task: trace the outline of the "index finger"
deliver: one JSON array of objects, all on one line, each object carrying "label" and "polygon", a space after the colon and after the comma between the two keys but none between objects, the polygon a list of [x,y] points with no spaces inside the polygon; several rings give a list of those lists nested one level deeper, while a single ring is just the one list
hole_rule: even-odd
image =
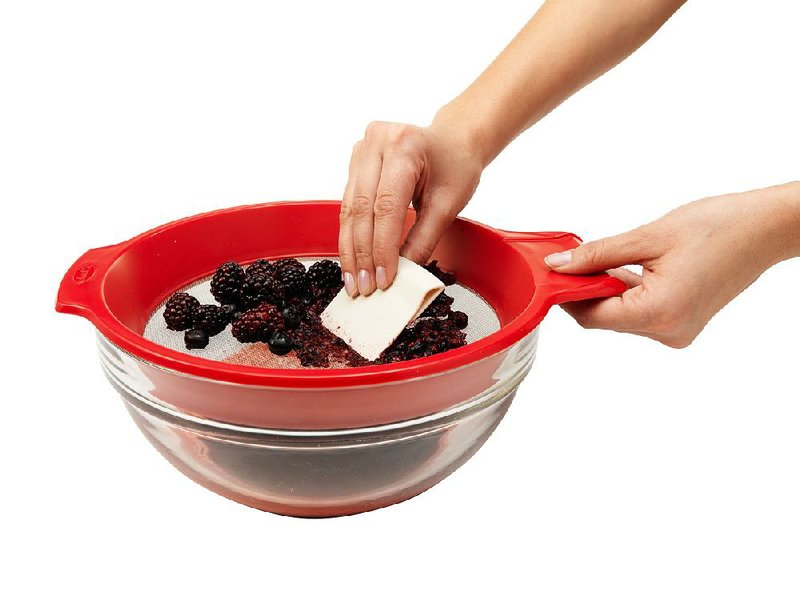
[{"label": "index finger", "polygon": [[379,289],[386,289],[393,281],[396,274],[404,226],[408,207],[413,197],[419,176],[418,171],[412,160],[388,153],[384,158],[374,208],[373,258],[376,269],[376,278]]}]

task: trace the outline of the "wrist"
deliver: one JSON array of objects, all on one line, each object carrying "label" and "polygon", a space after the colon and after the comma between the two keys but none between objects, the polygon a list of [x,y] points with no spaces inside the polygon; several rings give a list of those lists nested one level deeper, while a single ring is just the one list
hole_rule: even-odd
[{"label": "wrist", "polygon": [[767,247],[771,249],[770,258],[772,264],[800,256],[800,182],[794,182],[764,189],[756,192],[754,200],[760,205],[763,210],[764,234]]},{"label": "wrist", "polygon": [[800,181],[778,186],[776,190],[778,197],[777,201],[779,206],[778,210],[783,214],[783,225],[782,230],[785,250],[781,260],[787,260],[791,258],[800,257]]},{"label": "wrist", "polygon": [[473,110],[467,110],[458,103],[459,98],[443,107],[437,112],[429,128],[436,133],[444,136],[458,144],[469,156],[479,163],[483,170],[502,150],[505,145],[501,145],[496,141],[491,126],[480,119]]}]

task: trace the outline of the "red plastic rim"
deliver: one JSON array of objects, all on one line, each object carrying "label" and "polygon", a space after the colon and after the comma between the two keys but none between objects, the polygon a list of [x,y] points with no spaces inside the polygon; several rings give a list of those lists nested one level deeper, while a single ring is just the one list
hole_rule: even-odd
[{"label": "red plastic rim", "polygon": [[[555,303],[612,296],[625,290],[624,283],[607,275],[571,276],[552,273],[542,261],[545,255],[574,247],[581,241],[571,233],[521,233],[501,231],[464,219],[457,219],[445,235],[434,257],[490,303],[500,317],[501,330],[464,347],[431,357],[387,365],[340,369],[267,369],[236,365],[196,357],[157,345],[140,335],[150,314],[171,292],[212,273],[215,267],[228,259],[246,262],[264,257],[336,256],[339,201],[280,202],[225,209],[193,216],[161,226],[120,244],[88,251],[67,271],[60,286],[56,310],[88,318],[103,336],[127,353],[152,365],[195,377],[238,384],[282,388],[327,388],[378,385],[423,377],[464,367],[500,352],[532,331]],[[408,227],[413,223],[413,211],[409,211]]]}]

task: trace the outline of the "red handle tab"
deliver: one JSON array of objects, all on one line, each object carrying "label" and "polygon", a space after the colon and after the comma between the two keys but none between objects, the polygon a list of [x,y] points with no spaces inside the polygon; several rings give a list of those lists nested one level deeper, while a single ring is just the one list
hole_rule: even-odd
[{"label": "red handle tab", "polygon": [[590,275],[574,275],[558,273],[550,269],[544,261],[545,256],[575,248],[581,243],[581,238],[574,234],[565,232],[539,232],[533,233],[502,231],[505,241],[519,250],[527,259],[536,281],[536,294],[544,294],[544,302],[550,306],[567,302],[615,296],[628,289],[622,281],[605,273]]},{"label": "red handle tab", "polygon": [[120,253],[121,249],[119,245],[89,250],[72,265],[63,278],[57,294],[56,310],[63,313],[79,315],[93,322],[96,320],[98,309],[103,306],[102,289],[102,282],[108,269]]}]

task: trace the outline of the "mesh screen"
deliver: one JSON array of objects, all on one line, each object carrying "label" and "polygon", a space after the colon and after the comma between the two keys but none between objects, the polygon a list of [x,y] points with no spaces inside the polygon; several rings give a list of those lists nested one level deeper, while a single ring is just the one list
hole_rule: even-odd
[{"label": "mesh screen", "polygon": [[[162,304],[153,313],[148,320],[144,333],[145,338],[165,347],[199,357],[234,364],[267,368],[304,368],[293,352],[283,356],[277,356],[271,353],[265,344],[242,344],[232,336],[230,326],[220,334],[211,338],[208,346],[200,350],[186,350],[184,343],[183,332],[176,332],[167,329],[162,316],[164,305]],[[469,323],[465,331],[468,343],[474,342],[500,329],[499,319],[488,303],[476,293],[468,288],[457,284],[446,288],[445,292],[454,298],[452,309],[462,311],[468,315]],[[215,301],[210,291],[210,277],[198,281],[181,290],[194,296],[203,304],[213,304]],[[307,267],[321,259],[305,258],[300,259]],[[346,365],[332,363],[331,368],[342,367]]]}]

